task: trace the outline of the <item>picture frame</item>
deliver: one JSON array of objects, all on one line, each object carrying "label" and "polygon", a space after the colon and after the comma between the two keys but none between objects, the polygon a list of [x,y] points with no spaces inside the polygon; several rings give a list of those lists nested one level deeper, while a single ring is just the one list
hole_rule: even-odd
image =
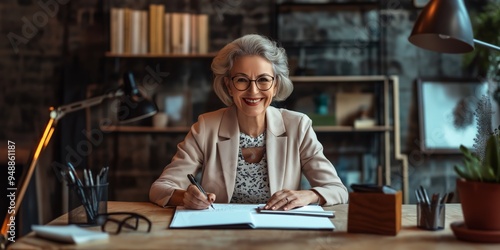
[{"label": "picture frame", "polygon": [[157,94],[155,99],[159,109],[159,112],[163,112],[166,113],[168,121],[167,127],[183,127],[192,125],[191,93],[187,90],[184,91],[171,91]]},{"label": "picture frame", "polygon": [[413,4],[415,8],[423,8],[428,4],[430,0],[413,0]]},{"label": "picture frame", "polygon": [[446,79],[417,79],[419,118],[420,140],[419,138],[420,149],[424,152],[447,153],[460,153],[460,145],[464,145],[468,148],[472,148],[477,131],[477,121],[474,113],[480,98],[488,93],[488,84],[477,79],[470,79],[448,78]]}]

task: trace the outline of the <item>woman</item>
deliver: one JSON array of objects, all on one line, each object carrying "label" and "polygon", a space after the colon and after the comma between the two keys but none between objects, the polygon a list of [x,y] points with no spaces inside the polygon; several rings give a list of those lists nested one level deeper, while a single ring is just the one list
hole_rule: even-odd
[{"label": "woman", "polygon": [[[213,202],[222,203],[265,203],[265,209],[282,209],[286,210],[313,203],[324,205],[330,205],[347,202],[348,196],[347,190],[339,178],[334,167],[324,155],[322,146],[312,128],[312,121],[304,114],[270,106],[271,102],[284,100],[292,93],[293,85],[289,78],[286,52],[272,41],[259,35],[246,35],[228,44],[217,54],[212,63],[212,70],[215,76],[213,87],[217,95],[228,107],[200,115],[183,142],[178,145],[178,150],[171,163],[166,166],[162,174],[153,184],[150,191],[150,200],[161,206],[182,205],[191,209],[207,209]],[[187,175],[196,172],[201,169],[201,185],[208,195],[203,194],[195,185],[190,184]],[[299,190],[302,173],[311,184],[312,190]]]}]

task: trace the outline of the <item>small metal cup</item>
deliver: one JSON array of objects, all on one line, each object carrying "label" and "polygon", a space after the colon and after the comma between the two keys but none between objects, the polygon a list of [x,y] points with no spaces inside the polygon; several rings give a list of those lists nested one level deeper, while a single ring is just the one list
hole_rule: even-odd
[{"label": "small metal cup", "polygon": [[445,221],[445,204],[431,205],[424,203],[417,203],[417,227],[422,229],[429,230],[440,230],[444,229]]},{"label": "small metal cup", "polygon": [[68,209],[68,224],[74,224],[92,226],[97,225],[97,215],[102,214],[107,212],[108,188],[108,183],[104,184],[91,186],[68,185],[69,190]]}]

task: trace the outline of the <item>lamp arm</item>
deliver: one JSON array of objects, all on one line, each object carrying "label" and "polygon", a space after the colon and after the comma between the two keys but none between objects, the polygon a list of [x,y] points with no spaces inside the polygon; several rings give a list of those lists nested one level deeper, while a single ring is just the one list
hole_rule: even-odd
[{"label": "lamp arm", "polygon": [[104,100],[109,99],[116,98],[124,95],[124,92],[120,89],[117,90],[117,91],[91,98],[76,102],[61,106],[54,110],[52,110],[50,115],[57,121],[63,117],[65,115],[79,110],[97,105],[103,102]]},{"label": "lamp arm", "polygon": [[495,45],[490,44],[476,39],[473,39],[474,43],[478,44],[485,47],[499,51],[500,51],[500,47]]},{"label": "lamp arm", "polygon": [[23,174],[19,183],[19,188],[11,188],[7,189],[16,193],[14,206],[9,206],[1,228],[0,249],[6,249],[7,244],[13,242],[9,238],[16,238],[15,235],[9,237],[10,233],[15,231],[10,229],[16,227],[15,221],[15,217],[20,207],[26,191],[37,164],[40,154],[47,146],[52,136],[58,121],[65,115],[79,110],[97,105],[103,102],[104,100],[116,98],[124,95],[124,92],[120,88],[117,91],[80,101],[61,106],[55,109],[51,107],[50,117],[43,134],[37,145],[36,149],[31,159],[29,167]]}]

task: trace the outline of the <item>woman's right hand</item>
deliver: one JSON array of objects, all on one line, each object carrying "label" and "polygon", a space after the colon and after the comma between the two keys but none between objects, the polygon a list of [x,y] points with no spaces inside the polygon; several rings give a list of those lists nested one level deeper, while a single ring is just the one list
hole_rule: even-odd
[{"label": "woman's right hand", "polygon": [[210,208],[208,207],[215,201],[216,197],[216,195],[212,193],[207,193],[208,197],[208,200],[207,198],[196,186],[191,184],[192,185],[189,185],[185,193],[184,194],[183,203],[185,208],[192,209],[198,209],[198,210]]}]

